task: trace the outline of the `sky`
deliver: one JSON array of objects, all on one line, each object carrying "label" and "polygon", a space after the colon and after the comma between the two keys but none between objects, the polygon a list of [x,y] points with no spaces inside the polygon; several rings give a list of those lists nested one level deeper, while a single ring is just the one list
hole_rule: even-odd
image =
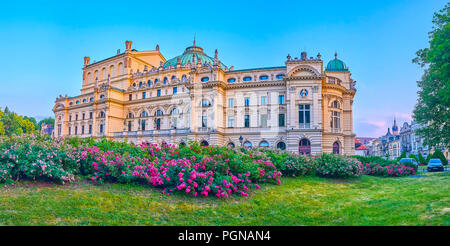
[{"label": "sky", "polygon": [[396,116],[398,124],[411,120],[412,111],[417,99],[417,82],[423,73],[422,68],[411,62],[417,50],[428,47],[428,33],[432,28],[432,15],[446,4],[446,0],[334,1],[241,1],[111,1],[8,1],[3,3],[0,12],[0,45],[2,52],[0,63],[0,108],[8,107],[19,114],[36,117],[53,116],[52,108],[56,97],[61,95],[78,96],[81,90],[83,57],[89,55],[94,62],[115,55],[118,49],[125,50],[124,40],[133,40],[133,48],[140,50],[153,50],[158,43],[162,54],[169,59],[182,53],[187,46],[191,45],[195,34],[198,44],[212,57],[218,48],[220,60],[228,66],[233,66],[237,69],[284,65],[287,54],[295,57],[305,50],[311,57],[320,52],[325,63],[334,58],[334,53],[349,66],[357,88],[353,106],[354,130],[357,136],[376,137],[386,133]]}]

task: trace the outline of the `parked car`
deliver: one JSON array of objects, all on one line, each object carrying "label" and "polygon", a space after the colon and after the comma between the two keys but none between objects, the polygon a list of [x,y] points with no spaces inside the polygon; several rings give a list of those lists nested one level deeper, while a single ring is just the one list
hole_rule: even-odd
[{"label": "parked car", "polygon": [[444,171],[444,168],[442,163],[440,159],[430,159],[428,163],[427,170],[428,172],[437,171]]},{"label": "parked car", "polygon": [[415,166],[419,166],[418,165],[417,161],[413,158],[401,158],[399,162],[402,163],[411,163],[415,165]]}]

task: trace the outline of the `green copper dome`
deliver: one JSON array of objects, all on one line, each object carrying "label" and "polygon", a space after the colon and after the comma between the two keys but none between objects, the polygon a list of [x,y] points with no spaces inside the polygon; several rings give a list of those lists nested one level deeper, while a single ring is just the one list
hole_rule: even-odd
[{"label": "green copper dome", "polygon": [[[211,67],[214,63],[214,58],[208,56],[204,53],[202,48],[198,46],[196,46],[194,41],[194,45],[192,46],[187,47],[183,54],[175,57],[166,61],[163,65],[164,69],[170,65],[171,66],[176,66],[179,59],[182,66],[190,63],[192,64],[193,63],[197,64],[199,59],[200,59],[202,64],[206,63],[211,65]],[[220,63],[220,67],[223,69],[227,68],[224,64],[219,61]]]},{"label": "green copper dome", "polygon": [[330,61],[327,65],[326,70],[327,71],[348,71],[348,68],[344,62],[338,59],[337,58],[337,53],[335,53],[335,59]]}]

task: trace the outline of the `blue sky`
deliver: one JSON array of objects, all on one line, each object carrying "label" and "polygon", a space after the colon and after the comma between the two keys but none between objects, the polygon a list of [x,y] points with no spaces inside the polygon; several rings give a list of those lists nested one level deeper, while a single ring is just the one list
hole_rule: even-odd
[{"label": "blue sky", "polygon": [[349,1],[196,1],[44,1],[40,3],[21,1],[17,3],[10,1],[3,3],[0,12],[0,45],[2,49],[0,89],[0,108],[7,106],[20,114],[32,116],[51,116],[54,100],[59,94],[78,95],[81,84],[83,57],[90,56],[92,60],[101,60],[115,54],[118,49],[124,50],[124,40],[133,40],[133,48],[140,50],[151,50],[159,43],[162,54],[168,59],[182,53],[185,47],[191,44],[195,33],[197,44],[212,56],[215,48],[219,49],[219,58],[228,66],[234,65],[236,69],[283,65],[288,53],[295,58],[304,50],[311,56],[321,53],[323,61],[328,62],[336,51],[341,59],[350,67],[358,89],[354,102],[354,130],[357,136],[377,136],[384,133],[391,124],[395,114],[399,122],[409,121],[417,96],[416,82],[422,76],[422,68],[411,63],[416,51],[428,45],[428,33],[431,29],[433,13],[444,7],[445,0]]}]

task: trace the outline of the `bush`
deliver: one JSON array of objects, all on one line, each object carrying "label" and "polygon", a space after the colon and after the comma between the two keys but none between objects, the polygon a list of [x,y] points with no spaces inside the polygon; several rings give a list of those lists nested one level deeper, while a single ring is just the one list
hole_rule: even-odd
[{"label": "bush", "polygon": [[313,161],[315,165],[314,169],[317,176],[324,177],[340,178],[355,177],[359,177],[362,173],[362,167],[360,162],[355,159],[337,155],[323,153],[319,156],[314,158]]},{"label": "bush", "polygon": [[412,175],[414,175],[416,172],[415,168],[410,167],[403,165],[398,164],[394,164],[386,166],[383,166],[376,163],[364,163],[366,164],[362,164],[362,172],[367,175],[375,176],[396,177]]},{"label": "bush", "polygon": [[385,159],[379,156],[353,156],[351,157],[355,158],[362,163],[376,163],[382,166],[386,166],[397,163],[397,161]]},{"label": "bush", "polygon": [[427,164],[426,160],[421,153],[419,153],[418,158],[419,165],[420,164]]},{"label": "bush", "polygon": [[432,155],[432,158],[440,159],[443,165],[448,165],[448,161],[443,153],[440,149],[436,149]]},{"label": "bush", "polygon": [[411,153],[408,157],[413,159],[417,161],[419,163],[420,163],[416,155],[412,154]]}]

